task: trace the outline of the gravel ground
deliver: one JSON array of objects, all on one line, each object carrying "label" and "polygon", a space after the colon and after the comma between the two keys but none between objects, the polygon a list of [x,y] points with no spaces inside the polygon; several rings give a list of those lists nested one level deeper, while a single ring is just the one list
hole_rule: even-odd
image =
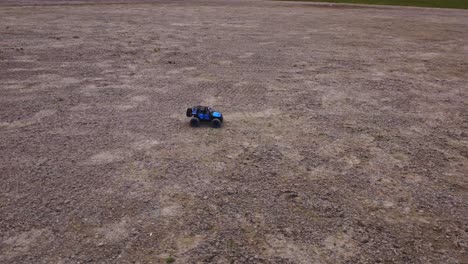
[{"label": "gravel ground", "polygon": [[[0,1],[0,263],[167,263],[260,263],[468,263],[468,139],[467,135],[468,11],[457,10],[331,5],[259,1],[177,1],[104,3],[88,1]],[[190,128],[185,113],[186,107],[198,104],[210,104],[225,114],[224,128]]]}]

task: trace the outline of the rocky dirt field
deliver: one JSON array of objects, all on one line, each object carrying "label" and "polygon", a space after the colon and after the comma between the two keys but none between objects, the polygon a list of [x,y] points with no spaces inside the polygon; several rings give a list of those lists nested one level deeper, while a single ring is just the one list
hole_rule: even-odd
[{"label": "rocky dirt field", "polygon": [[[468,139],[467,135],[468,11],[433,9],[331,5],[261,1],[118,1],[112,4],[102,1],[1,1],[0,6],[0,263],[438,263],[468,263]],[[186,107],[198,104],[210,104],[225,114],[224,128],[191,128],[185,115]]]}]

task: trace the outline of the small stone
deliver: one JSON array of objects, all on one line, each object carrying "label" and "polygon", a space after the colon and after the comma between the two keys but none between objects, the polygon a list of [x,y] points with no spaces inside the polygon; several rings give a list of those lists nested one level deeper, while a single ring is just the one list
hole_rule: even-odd
[{"label": "small stone", "polygon": [[360,241],[362,243],[368,243],[369,242],[369,238],[366,236],[365,236],[361,238]]}]

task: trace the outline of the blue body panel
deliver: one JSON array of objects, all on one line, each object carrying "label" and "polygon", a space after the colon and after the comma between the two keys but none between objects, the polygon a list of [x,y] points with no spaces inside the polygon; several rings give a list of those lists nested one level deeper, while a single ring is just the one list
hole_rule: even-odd
[{"label": "blue body panel", "polygon": [[199,113],[198,116],[199,119],[201,120],[210,121],[210,115],[208,114],[203,114]]},{"label": "blue body panel", "polygon": [[215,117],[218,118],[222,116],[221,113],[217,112],[213,112],[212,114],[214,118]]}]

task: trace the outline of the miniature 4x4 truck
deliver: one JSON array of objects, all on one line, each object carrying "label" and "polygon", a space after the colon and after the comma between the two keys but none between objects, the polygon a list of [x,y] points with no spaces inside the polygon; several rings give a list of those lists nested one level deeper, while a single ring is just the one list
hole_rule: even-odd
[{"label": "miniature 4x4 truck", "polygon": [[200,122],[210,122],[212,126],[212,127],[216,128],[220,127],[223,121],[223,117],[221,113],[214,110],[213,108],[205,106],[194,106],[196,107],[188,108],[186,113],[187,117],[192,117],[190,121],[190,125],[193,127],[198,127],[200,124]]}]

